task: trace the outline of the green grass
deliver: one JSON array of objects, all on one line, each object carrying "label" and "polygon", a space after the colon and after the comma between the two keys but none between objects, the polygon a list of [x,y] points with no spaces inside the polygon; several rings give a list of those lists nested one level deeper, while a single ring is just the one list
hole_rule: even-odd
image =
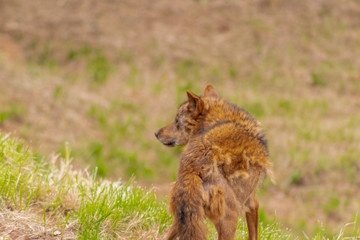
[{"label": "green grass", "polygon": [[315,86],[324,87],[328,84],[327,83],[324,76],[322,74],[313,72],[311,75],[312,79],[312,85]]},{"label": "green grass", "polygon": [[1,107],[0,110],[0,124],[10,120],[20,120],[22,116],[24,116],[26,113],[27,112],[25,107],[21,105],[13,103],[7,106]]},{"label": "green grass", "polygon": [[109,60],[104,54],[100,53],[96,53],[95,55],[90,58],[88,64],[87,69],[91,75],[93,81],[96,83],[100,84],[106,82],[108,79],[112,70],[112,68],[111,64]]},{"label": "green grass", "polygon": [[77,233],[78,239],[102,239],[135,238],[145,232],[150,236],[160,235],[170,223],[170,217],[166,210],[167,206],[166,202],[158,201],[154,193],[144,190],[131,181],[125,182],[96,181],[96,171],[92,174],[86,174],[72,170],[69,150],[65,151],[65,159],[59,159],[55,158],[50,161],[32,154],[28,148],[24,146],[22,142],[8,137],[0,133],[0,201],[2,210],[10,208],[14,211],[25,212],[31,212],[40,209],[42,222],[47,229],[61,228],[61,226],[74,225],[78,229]]},{"label": "green grass", "polygon": [[86,64],[86,74],[88,78],[90,78],[93,83],[100,85],[106,83],[114,69],[113,64],[107,56],[102,49],[97,48],[93,48],[88,45],[84,45],[83,47],[70,50],[67,56],[67,61],[70,62],[78,61],[79,62],[84,61]]},{"label": "green grass", "polygon": [[166,203],[157,201],[155,195],[131,184],[129,181],[125,184],[100,182],[96,181],[94,176],[91,185],[80,186],[80,206],[76,215],[80,225],[79,232],[79,236],[84,239],[99,239],[104,237],[118,239],[124,232],[127,237],[135,237],[145,231],[151,232],[154,229],[160,233],[164,230],[169,223],[170,217],[166,211]]},{"label": "green grass", "polygon": [[49,69],[50,70],[54,70],[58,68],[59,67],[59,63],[58,62],[54,56],[55,54],[55,50],[49,46],[51,45],[49,44],[45,44],[40,51],[40,52],[35,61],[42,66],[43,66]]}]

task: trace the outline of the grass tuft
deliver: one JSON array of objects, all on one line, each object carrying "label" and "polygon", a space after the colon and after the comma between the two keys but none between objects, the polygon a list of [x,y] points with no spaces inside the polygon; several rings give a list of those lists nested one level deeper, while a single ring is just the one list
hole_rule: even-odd
[{"label": "grass tuft", "polygon": [[[31,234],[38,237],[47,236],[57,231],[61,232],[65,235],[77,235],[79,239],[104,239],[133,238],[146,231],[146,239],[156,238],[161,235],[170,222],[170,217],[166,209],[166,202],[159,202],[153,192],[144,190],[131,181],[125,183],[119,182],[97,181],[97,170],[92,174],[85,173],[72,170],[69,148],[65,147],[63,160],[56,156],[51,158],[49,162],[32,154],[22,142],[0,133],[0,187],[1,211],[8,209],[17,212],[25,212],[34,218],[35,230]],[[30,236],[29,230],[18,227],[20,232],[24,233],[22,237]]]}]

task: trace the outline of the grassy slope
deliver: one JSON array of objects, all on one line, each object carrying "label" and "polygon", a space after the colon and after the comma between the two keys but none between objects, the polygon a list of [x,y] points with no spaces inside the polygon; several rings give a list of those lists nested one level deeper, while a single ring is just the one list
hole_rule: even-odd
[{"label": "grassy slope", "polygon": [[[1,225],[1,237],[6,239],[44,237],[48,239],[70,239],[75,238],[88,239],[158,239],[163,237],[166,229],[171,225],[171,219],[166,209],[166,202],[157,200],[154,193],[145,191],[135,185],[130,181],[126,183],[119,182],[97,181],[96,175],[90,175],[73,170],[68,158],[62,159],[55,157],[49,161],[33,154],[22,142],[0,133],[0,193],[1,205],[0,210],[3,217],[0,221]],[[292,238],[288,230],[282,230],[276,221],[260,224],[260,236],[264,239],[288,239]],[[241,239],[246,236],[246,225],[241,220],[238,230],[238,234]],[[216,235],[213,227],[210,233],[213,239]]]},{"label": "grassy slope", "polygon": [[[127,179],[134,175],[143,184],[159,183],[165,195],[170,181],[176,177],[179,149],[166,149],[154,139],[153,132],[171,120],[179,103],[186,99],[185,88],[200,93],[206,82],[212,82],[225,98],[247,109],[263,123],[267,131],[278,184],[274,187],[267,183],[260,191],[261,204],[266,210],[266,215],[276,215],[284,223],[299,231],[306,231],[310,236],[314,232],[325,231],[328,235],[337,234],[344,225],[353,221],[359,207],[359,167],[360,118],[358,97],[360,93],[359,30],[358,18],[360,11],[358,1],[347,0],[345,5],[335,0],[319,1],[255,1],[250,4],[237,1],[177,1],[171,4],[160,0],[149,4],[145,1],[121,1],[117,3],[104,1],[65,1],[61,4],[50,4],[45,0],[19,1],[2,3],[0,10],[4,20],[0,24],[0,50],[5,50],[5,57],[0,58],[0,83],[7,88],[0,88],[0,128],[6,132],[12,132],[33,143],[37,150],[45,155],[53,151],[66,155],[64,142],[71,142],[72,149],[69,154],[76,159],[73,163],[77,169],[89,165],[98,167],[98,176],[116,179],[120,177]],[[15,59],[16,65],[8,59]]]}]

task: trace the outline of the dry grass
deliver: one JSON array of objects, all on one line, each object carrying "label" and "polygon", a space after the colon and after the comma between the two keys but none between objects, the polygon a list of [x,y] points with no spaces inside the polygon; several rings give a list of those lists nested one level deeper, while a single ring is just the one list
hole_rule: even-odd
[{"label": "dry grass", "polygon": [[164,234],[164,230],[169,224],[170,217],[166,210],[166,203],[157,201],[155,195],[150,191],[145,191],[130,181],[126,183],[120,182],[98,181],[96,177],[96,170],[92,175],[86,172],[73,170],[70,162],[68,150],[65,159],[54,158],[46,160],[31,153],[28,148],[22,142],[0,133],[0,199],[2,204],[0,208],[0,236],[5,239],[117,239],[121,238],[133,239],[139,236],[149,239],[158,238]]},{"label": "dry grass", "polygon": [[[58,230],[57,222],[53,222],[51,217],[45,225],[40,213],[31,213],[31,210],[24,212],[20,211],[2,210],[0,214],[0,222],[1,228],[0,230],[1,234],[0,238],[3,239],[44,239],[76,239],[77,235],[77,230],[69,223],[66,229]],[[37,208],[33,208],[37,210]]]}]

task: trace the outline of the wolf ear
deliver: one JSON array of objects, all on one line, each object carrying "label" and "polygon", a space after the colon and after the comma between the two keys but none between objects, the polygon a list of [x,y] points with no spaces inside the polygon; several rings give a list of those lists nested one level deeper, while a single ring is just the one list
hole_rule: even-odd
[{"label": "wolf ear", "polygon": [[200,97],[188,90],[187,89],[188,103],[189,101],[188,109],[193,112],[194,112],[195,117],[196,117],[203,112],[204,107],[204,103],[202,99]]},{"label": "wolf ear", "polygon": [[204,92],[204,96],[213,97],[219,98],[219,96],[214,87],[210,84],[208,84],[205,88]]}]

